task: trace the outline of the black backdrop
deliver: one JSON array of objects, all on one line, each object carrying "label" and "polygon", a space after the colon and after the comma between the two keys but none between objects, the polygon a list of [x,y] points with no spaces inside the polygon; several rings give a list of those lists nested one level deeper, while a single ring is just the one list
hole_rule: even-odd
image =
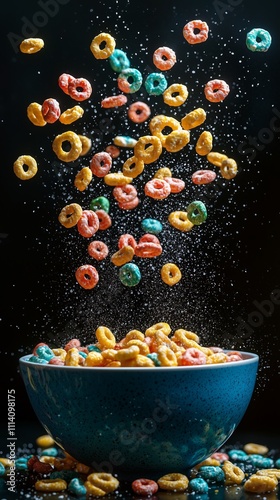
[{"label": "black backdrop", "polygon": [[[2,7],[1,30],[1,198],[0,246],[1,254],[1,398],[5,402],[8,387],[17,389],[17,419],[34,419],[18,371],[18,358],[42,340],[56,346],[75,336],[86,342],[92,340],[95,328],[101,324],[107,325],[119,336],[133,328],[144,329],[157,321],[168,321],[173,329],[181,327],[198,332],[203,344],[257,352],[260,356],[260,368],[255,394],[241,426],[245,429],[277,428],[280,414],[278,409],[280,288],[279,257],[279,143],[280,121],[279,82],[279,5],[272,0],[258,5],[251,0],[172,2],[125,1],[97,3],[92,1],[58,0],[22,2],[11,0]],[[87,166],[93,153],[103,150],[118,134],[136,137],[149,133],[147,123],[135,126],[127,120],[126,109],[106,111],[100,107],[101,99],[116,92],[116,75],[106,61],[96,61],[88,48],[92,38],[102,30],[115,36],[117,46],[126,52],[133,67],[140,69],[144,76],[157,69],[152,64],[153,50],[164,45],[172,47],[177,55],[177,64],[166,75],[168,83],[186,83],[190,97],[180,109],[169,109],[159,97],[148,96],[143,89],[128,96],[128,102],[144,99],[151,107],[152,114],[166,113],[179,119],[192,109],[203,106],[207,113],[207,128],[214,136],[214,149],[236,159],[240,171],[235,180],[222,182],[219,173],[211,188],[194,186],[190,179],[192,171],[210,166],[193,151],[198,131],[192,131],[190,144],[184,151],[174,155],[163,154],[158,162],[147,166],[141,179],[136,180],[141,200],[138,208],[128,213],[119,210],[111,195],[111,189],[96,178],[86,193],[78,193],[73,186],[74,176],[81,166]],[[140,285],[132,289],[124,287],[109,259],[99,264],[100,282],[93,291],[84,291],[75,281],[74,272],[78,265],[90,262],[86,241],[75,232],[61,228],[56,218],[65,204],[75,200],[87,209],[90,199],[100,195],[110,196],[113,227],[101,237],[109,244],[110,254],[117,250],[117,238],[126,231],[138,238],[142,235],[141,219],[154,216],[163,222],[162,243],[164,252],[158,259],[137,261],[142,273]],[[56,123],[42,128],[33,126],[26,117],[26,108],[31,101],[43,102],[46,97],[55,97],[63,109],[75,105],[57,86],[57,77],[64,72],[87,78],[93,85],[91,100],[83,104],[85,116],[69,128],[92,137],[92,149],[86,157],[68,165],[62,164],[53,153],[50,142],[66,127]],[[161,166],[169,166],[175,176],[185,179],[186,188],[182,194],[170,196],[166,202],[155,202],[142,196],[143,184]],[[193,199],[204,199],[208,213],[207,222],[186,234],[181,234],[168,224],[167,217],[172,210],[184,210]],[[191,19],[203,19],[209,24],[210,32],[207,42],[196,46],[189,46],[182,36],[182,27]],[[246,33],[256,26],[266,29],[272,34],[272,45],[266,53],[253,53],[246,48]],[[31,181],[21,182],[13,173],[12,164],[20,154],[32,154],[38,161],[38,173]],[[223,104],[209,104],[203,94],[203,88],[208,79],[223,78],[232,89]],[[183,273],[182,281],[172,288],[162,284],[159,273],[162,263],[176,261]],[[24,36],[39,36],[45,40],[45,48],[36,55],[23,55],[18,50],[18,43]],[[116,172],[132,151],[123,150],[113,166]],[[5,421],[5,410],[0,416]]]}]

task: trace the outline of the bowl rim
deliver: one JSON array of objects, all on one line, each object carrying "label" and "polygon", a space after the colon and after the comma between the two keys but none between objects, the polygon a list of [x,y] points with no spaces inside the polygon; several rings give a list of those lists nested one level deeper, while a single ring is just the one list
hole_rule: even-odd
[{"label": "bowl rim", "polygon": [[[115,373],[115,371],[119,372],[128,371],[138,371],[146,373],[148,371],[171,371],[169,370],[175,371],[206,370],[221,369],[225,369],[228,367],[237,367],[259,362],[259,356],[258,354],[245,351],[237,351],[242,355],[243,359],[239,361],[231,361],[224,363],[209,364],[186,366],[182,366],[138,367],[106,367],[74,366],[70,366],[50,364],[46,363],[42,364],[29,361],[33,354],[25,355],[19,358],[19,363],[20,365],[42,370],[56,370],[60,371],[61,369],[73,371],[82,370],[84,372],[92,371],[111,372]],[[224,350],[224,352],[230,352],[233,350]]]}]

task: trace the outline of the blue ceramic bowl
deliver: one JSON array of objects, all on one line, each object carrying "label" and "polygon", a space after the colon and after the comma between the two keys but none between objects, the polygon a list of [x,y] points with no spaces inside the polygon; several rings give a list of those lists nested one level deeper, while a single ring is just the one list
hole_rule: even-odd
[{"label": "blue ceramic bowl", "polygon": [[254,390],[259,359],[256,354],[242,353],[244,360],[236,362],[188,367],[131,368],[93,368],[35,364],[28,361],[30,355],[20,358],[20,369],[31,404],[40,422],[60,447],[81,462],[101,471],[111,472],[123,479],[142,477],[157,478],[164,474],[172,472],[184,472],[209,456],[224,444],[233,432],[245,414]]}]

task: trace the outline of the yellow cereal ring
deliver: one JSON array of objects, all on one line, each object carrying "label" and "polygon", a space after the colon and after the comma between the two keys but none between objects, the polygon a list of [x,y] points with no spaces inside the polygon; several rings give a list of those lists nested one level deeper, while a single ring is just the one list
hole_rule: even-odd
[{"label": "yellow cereal ring", "polygon": [[59,120],[62,124],[70,124],[74,122],[83,116],[84,112],[83,108],[81,106],[77,105],[73,107],[66,110],[60,115]]},{"label": "yellow cereal ring", "polygon": [[44,434],[42,435],[37,437],[36,442],[37,446],[41,448],[46,448],[54,446],[55,442],[53,438],[48,434]]},{"label": "yellow cereal ring", "polygon": [[269,450],[268,447],[260,444],[250,442],[244,445],[243,450],[248,454],[256,454],[263,455],[267,454]]},{"label": "yellow cereal ring", "polygon": [[277,478],[274,476],[269,476],[254,474],[252,474],[249,478],[249,479],[245,481],[244,486],[243,486],[245,491],[255,493],[264,493],[269,492],[275,490],[278,484]]},{"label": "yellow cereal ring", "polygon": [[59,478],[55,479],[43,479],[36,481],[34,486],[35,486],[36,491],[58,492],[61,491],[65,490],[67,487],[67,482],[62,479]]},{"label": "yellow cereal ring", "polygon": [[175,84],[177,83],[170,85],[163,93],[163,99],[164,101],[167,105],[176,107],[181,105],[185,102],[188,97],[188,90],[186,86],[182,84]]},{"label": "yellow cereal ring", "polygon": [[147,135],[139,138],[139,139],[134,147],[134,156],[144,162],[144,164],[150,164],[158,159],[162,152],[162,145],[160,140],[158,137],[151,135]]},{"label": "yellow cereal ring", "polygon": [[226,155],[218,152],[214,152],[212,151],[207,154],[207,160],[212,164],[220,168],[222,166],[222,162],[228,158]]},{"label": "yellow cereal ring", "polygon": [[66,355],[67,351],[65,349],[61,348],[53,348],[52,351],[55,356],[61,358],[59,359],[65,360]]},{"label": "yellow cereal ring", "polygon": [[[110,493],[114,491],[118,488],[119,484],[119,482],[113,475],[109,473],[99,472],[93,472],[87,476],[87,479],[86,484],[90,483],[92,487],[93,486],[101,491],[105,494]],[[92,494],[93,494],[92,490],[91,489],[87,491]],[[95,495],[97,495],[98,496],[99,495],[95,493]],[[87,486],[85,487],[88,489]]]},{"label": "yellow cereal ring", "polygon": [[141,354],[136,355],[134,358],[123,362],[122,365],[122,366],[131,367],[136,367],[134,366],[143,367],[153,367],[155,366],[153,361],[145,355]]},{"label": "yellow cereal ring", "polygon": [[173,263],[168,263],[164,265],[163,265],[161,269],[161,278],[163,282],[170,286],[172,286],[176,284],[181,280],[182,276],[181,272],[177,265]]},{"label": "yellow cereal ring", "polygon": [[131,340],[138,340],[143,341],[145,337],[145,335],[140,331],[135,329],[133,330],[132,330],[127,333],[122,341],[123,346],[124,345]]},{"label": "yellow cereal ring", "polygon": [[157,483],[161,489],[169,491],[184,491],[187,489],[189,482],[188,478],[184,475],[179,473],[171,473],[165,475],[158,479]]},{"label": "yellow cereal ring", "polygon": [[121,266],[129,262],[133,259],[134,255],[134,249],[129,245],[125,245],[112,255],[111,260],[112,263],[117,266]]},{"label": "yellow cereal ring", "polygon": [[79,139],[80,138],[82,145],[82,150],[80,154],[80,156],[82,156],[86,155],[89,151],[92,145],[92,142],[90,138],[86,136],[78,134]]},{"label": "yellow cereal ring", "polygon": [[0,457],[0,463],[6,468],[10,467],[14,465],[14,463],[11,459],[3,457]]},{"label": "yellow cereal ring", "polygon": [[94,351],[90,351],[85,359],[85,366],[92,366],[90,367],[97,366],[101,366],[103,363],[104,359],[101,353]]},{"label": "yellow cereal ring", "polygon": [[28,118],[34,125],[39,126],[45,126],[47,122],[45,121],[43,116],[42,113],[42,107],[39,103],[35,102],[31,102],[27,108],[27,114]]},{"label": "yellow cereal ring", "polygon": [[152,336],[157,333],[160,332],[167,336],[171,333],[171,328],[169,324],[165,322],[159,322],[146,329],[145,334],[145,336]]},{"label": "yellow cereal ring", "polygon": [[162,367],[163,366],[176,366],[178,365],[177,358],[175,354],[168,346],[163,345],[158,348],[157,355],[158,353],[158,359]]},{"label": "yellow cereal ring", "polygon": [[174,211],[169,214],[168,219],[169,223],[174,227],[179,230],[185,232],[189,231],[193,228],[194,224],[190,221],[189,220],[187,216],[187,212],[183,211]]},{"label": "yellow cereal ring", "polygon": [[200,135],[198,139],[195,147],[196,151],[196,153],[202,156],[209,154],[213,146],[213,138],[211,132],[207,131],[203,131]]},{"label": "yellow cereal ring", "polygon": [[185,130],[189,130],[199,126],[206,120],[206,113],[203,108],[196,108],[185,116],[181,121],[181,125]]},{"label": "yellow cereal ring", "polygon": [[92,170],[88,167],[84,167],[76,174],[74,182],[75,187],[80,191],[83,191],[87,188],[90,183],[92,179]]},{"label": "yellow cereal ring", "polygon": [[134,345],[138,346],[140,351],[140,355],[146,356],[146,355],[150,353],[150,351],[148,345],[144,342],[140,340],[136,339],[132,339],[128,341],[125,344],[126,347],[131,347],[129,346]]},{"label": "yellow cereal ring", "polygon": [[[35,159],[32,156],[28,155],[22,155],[17,158],[13,165],[13,170],[15,174],[19,179],[24,180],[28,180],[34,177],[36,174],[38,170],[37,163]],[[26,167],[28,168],[23,168]]]},{"label": "yellow cereal ring", "polygon": [[209,348],[201,346],[200,344],[191,338],[189,338],[188,333],[186,334],[184,330],[180,329],[173,333],[176,340],[176,342],[180,343],[185,349],[190,347],[194,347],[202,351],[205,355],[209,357],[214,353]]},{"label": "yellow cereal ring", "polygon": [[40,462],[44,463],[48,463],[54,466],[55,462],[55,457],[51,456],[43,455],[44,456],[40,456]]},{"label": "yellow cereal ring", "polygon": [[82,215],[83,211],[82,207],[79,204],[75,203],[71,203],[73,204],[66,205],[61,211],[58,217],[59,222],[65,227],[68,228],[75,226]]},{"label": "yellow cereal ring", "polygon": [[138,158],[134,155],[133,156],[129,158],[124,162],[122,170],[123,175],[128,177],[135,178],[141,174],[143,172],[145,165],[144,161],[142,159]]},{"label": "yellow cereal ring", "polygon": [[[52,146],[53,150],[57,156],[61,161],[68,162],[74,161],[80,156],[82,149],[82,144],[78,134],[72,131],[68,131],[56,136],[53,142]],[[69,142],[71,147],[69,151],[63,150],[62,146],[64,142]]]},{"label": "yellow cereal ring", "polygon": [[95,333],[96,337],[98,341],[98,346],[102,349],[111,349],[115,347],[116,341],[114,334],[112,333],[110,329],[104,326],[99,326],[101,327],[98,327]]},{"label": "yellow cereal ring", "polygon": [[172,177],[172,173],[170,169],[167,167],[161,167],[163,168],[159,168],[155,173],[153,177],[155,178],[164,179],[166,177]]},{"label": "yellow cereal ring", "polygon": [[126,184],[130,184],[132,182],[133,178],[128,176],[126,176],[122,173],[118,172],[119,173],[109,173],[104,176],[104,183],[110,186],[122,186]]},{"label": "yellow cereal ring", "polygon": [[139,353],[140,355],[140,350],[138,346],[134,345],[129,346],[131,347],[121,349],[118,351],[117,352],[115,358],[116,361],[120,361],[122,363],[130,359],[131,359],[135,358]]},{"label": "yellow cereal ring", "polygon": [[237,164],[235,160],[231,158],[226,158],[228,159],[223,160],[221,165],[220,172],[223,178],[228,179],[228,180],[232,179],[236,176],[238,169]]},{"label": "yellow cereal ring", "polygon": [[27,54],[31,54],[35,53],[39,51],[44,47],[44,43],[43,39],[39,38],[27,38],[22,41],[19,47],[21,52]]},{"label": "yellow cereal ring", "polygon": [[[98,35],[94,37],[90,45],[90,49],[92,53],[96,59],[106,59],[110,57],[115,49],[116,44],[115,40],[110,34],[102,32]],[[101,49],[101,45],[104,44],[105,42],[105,47]]]},{"label": "yellow cereal ring", "polygon": [[80,357],[78,349],[75,347],[68,349],[64,362],[66,366],[77,366],[79,365]]},{"label": "yellow cereal ring", "polygon": [[208,458],[198,464],[193,468],[198,471],[199,471],[200,468],[204,466],[220,466],[221,464],[222,463],[218,460],[214,459],[210,457],[208,457]]},{"label": "yellow cereal ring", "polygon": [[177,329],[174,333],[174,337],[177,341],[178,338],[179,342],[183,335],[183,338],[188,338],[186,339],[192,340],[198,343],[199,343],[199,337],[196,333],[182,329]]},{"label": "yellow cereal ring", "polygon": [[172,129],[172,131],[177,130],[181,130],[181,126],[179,121],[172,117],[171,117],[164,115],[155,115],[151,120],[149,124],[150,132],[161,140],[163,148],[164,146],[165,148],[165,141],[169,134],[163,134],[163,130],[167,127]]},{"label": "yellow cereal ring", "polygon": [[165,142],[165,149],[169,152],[177,152],[181,150],[189,143],[190,139],[190,135],[189,131],[185,130],[176,130],[174,131],[173,131],[166,137]]},{"label": "yellow cereal ring", "polygon": [[258,475],[267,476],[271,477],[272,476],[276,477],[279,482],[280,480],[280,469],[260,469],[255,473]]},{"label": "yellow cereal ring", "polygon": [[112,361],[108,363],[107,362],[106,367],[118,367],[122,366],[120,361]]},{"label": "yellow cereal ring", "polygon": [[241,484],[245,477],[245,473],[242,470],[242,469],[235,465],[231,462],[227,460],[223,462],[222,468],[225,475],[225,485]]},{"label": "yellow cereal ring", "polygon": [[210,354],[207,358],[207,364],[214,364],[223,363],[227,362],[227,356],[225,353],[221,352],[217,352],[217,353]]}]

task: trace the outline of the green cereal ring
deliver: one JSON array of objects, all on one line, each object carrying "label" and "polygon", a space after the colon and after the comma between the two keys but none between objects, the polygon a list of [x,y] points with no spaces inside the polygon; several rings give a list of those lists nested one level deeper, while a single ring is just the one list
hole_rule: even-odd
[{"label": "green cereal ring", "polygon": [[110,205],[109,199],[104,196],[101,196],[94,199],[90,202],[90,210],[95,211],[102,209],[103,210],[108,213],[109,213]]},{"label": "green cereal ring", "polygon": [[190,222],[195,225],[198,225],[202,223],[206,220],[207,216],[207,211],[206,207],[203,202],[199,201],[192,201],[187,208],[187,217]]},{"label": "green cereal ring", "polygon": [[168,84],[167,85],[167,81],[165,77],[162,73],[152,73],[147,76],[147,77],[145,81],[145,87],[148,94],[153,95],[159,95],[163,93],[166,89]]},{"label": "green cereal ring", "polygon": [[130,62],[125,52],[119,49],[115,49],[111,56],[109,58],[109,62],[111,67],[114,71],[119,73],[126,69],[130,67]]},{"label": "green cereal ring", "polygon": [[141,278],[141,274],[139,268],[136,264],[131,263],[127,263],[120,268],[119,273],[119,278],[122,284],[129,287],[137,285],[140,282]]},{"label": "green cereal ring", "polygon": [[[118,86],[120,90],[126,93],[133,93],[137,92],[140,88],[142,84],[143,78],[142,80],[142,75],[140,71],[134,68],[125,68],[119,75],[117,79]],[[133,80],[131,81],[128,80]]]},{"label": "green cereal ring", "polygon": [[246,34],[246,44],[248,49],[254,52],[255,51],[260,52],[264,52],[268,50],[271,44],[272,39],[270,33],[267,31],[261,28],[255,28]]}]

